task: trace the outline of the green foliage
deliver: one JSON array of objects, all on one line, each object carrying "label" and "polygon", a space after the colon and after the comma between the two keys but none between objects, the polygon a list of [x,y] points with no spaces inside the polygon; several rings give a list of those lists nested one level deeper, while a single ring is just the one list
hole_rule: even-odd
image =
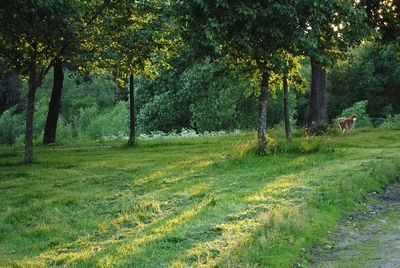
[{"label": "green foliage", "polygon": [[[140,79],[137,88],[138,118],[139,132],[146,133],[159,130],[165,132],[178,131],[184,128],[191,128],[200,132],[209,131],[253,128],[256,122],[257,104],[255,96],[247,96],[247,92],[251,87],[248,77],[231,72],[225,65],[223,61],[213,61],[206,59],[188,67],[176,70],[164,70],[160,72],[160,77],[153,80]],[[175,64],[178,66],[186,64],[191,59],[181,59]]]},{"label": "green foliage", "polygon": [[372,127],[372,123],[370,118],[368,114],[366,113],[368,101],[360,101],[355,103],[350,107],[342,111],[341,116],[339,117],[344,117],[348,118],[352,115],[354,114],[357,116],[356,125],[358,127]]},{"label": "green foliage", "polygon": [[182,88],[179,93],[189,104],[189,109],[191,113],[191,125],[197,130],[201,132],[208,131],[227,130],[248,128],[256,124],[242,117],[251,117],[256,118],[254,115],[255,109],[246,111],[244,105],[250,105],[250,107],[256,107],[255,98],[246,96],[246,92],[251,86],[248,80],[246,82],[246,76],[236,77],[234,73],[227,69],[223,61],[211,61],[208,60],[198,63],[189,68],[182,74],[181,78]]},{"label": "green foliage", "polygon": [[2,113],[0,116],[0,144],[13,144],[18,136],[22,135],[24,131],[24,119],[22,114],[15,114],[15,108],[10,108]]},{"label": "green foliage", "polygon": [[210,90],[209,95],[189,107],[192,114],[191,123],[198,131],[202,132],[206,131],[231,130],[238,127],[239,124],[234,124],[239,122],[235,120],[237,113],[237,101],[242,93],[241,89],[238,90],[234,87],[230,87],[224,90]]},{"label": "green foliage", "polygon": [[48,111],[49,98],[44,98],[39,100],[38,100],[35,105],[34,119],[33,124],[33,130],[34,128],[33,135],[34,139],[40,142],[42,139],[46,122]]},{"label": "green foliage", "polygon": [[[84,76],[65,70],[64,88],[63,86],[59,123],[57,126],[57,132],[60,127],[64,134],[57,135],[57,139],[63,137],[63,139],[76,138],[80,135],[89,138],[89,136],[79,133],[82,130],[87,128],[90,123],[90,120],[94,120],[97,115],[101,113],[105,113],[110,110],[114,109],[116,102],[115,94],[117,90],[117,85],[109,78],[105,76],[98,76],[88,75]],[[40,90],[38,91],[36,104],[34,124],[34,138],[39,141],[42,137],[47,117],[49,101],[49,97],[52,90],[52,71],[46,77]],[[26,84],[23,87],[23,97],[27,94]],[[71,131],[73,135],[70,135]]]},{"label": "green foliage", "polygon": [[397,87],[400,83],[400,62],[394,45],[386,45],[382,46],[374,43],[366,43],[359,48],[353,50],[349,60],[340,62],[332,69],[331,75],[328,76],[328,84],[327,89],[329,96],[327,100],[328,104],[328,113],[331,119],[340,114],[342,110],[351,105],[359,100],[368,100],[367,113],[372,117],[378,118],[400,113],[400,92]]},{"label": "green foliage", "polygon": [[113,3],[104,13],[100,18],[93,36],[96,43],[102,46],[97,48],[100,59],[93,61],[94,66],[98,69],[106,70],[113,69],[120,84],[124,84],[130,75],[150,77],[154,78],[157,74],[156,67],[164,66],[168,67],[167,59],[172,56],[179,42],[175,29],[176,25],[167,15],[168,3],[156,0],[131,2],[133,1],[126,0]]},{"label": "green foliage", "polygon": [[[116,111],[122,110],[119,104],[116,104],[117,100],[115,96],[118,89],[116,83],[107,77],[103,76],[95,76],[87,75],[85,79],[80,75],[65,70],[65,77],[60,114],[57,126],[57,140],[63,142],[73,140],[77,138],[84,139],[101,138],[99,133],[104,133],[109,136],[112,135],[118,136],[118,130],[120,133],[122,128],[118,122],[121,122],[120,116],[129,116],[124,110],[123,115]],[[52,88],[52,72],[50,72],[43,81],[43,84],[37,94],[33,124],[34,130],[34,139],[39,143],[41,142],[47,117],[49,101]],[[24,136],[23,134],[25,111],[19,112],[13,107],[8,113],[4,112],[2,121],[4,132],[1,137],[0,142],[12,144],[16,142],[20,144],[24,143]],[[114,125],[110,126],[108,130],[104,130],[96,134],[93,125],[90,127],[92,135],[86,135],[90,124],[100,116],[104,119],[98,119],[97,124],[102,120],[107,120],[103,116],[111,111],[115,112],[108,115],[108,119],[112,122],[112,118],[116,117],[116,130],[114,133],[111,129]],[[28,89],[26,83],[24,83],[18,94],[20,95],[20,103],[24,102],[26,98]]]},{"label": "green foliage", "polygon": [[[0,114],[6,110],[16,105],[21,106],[21,103],[19,103],[20,94],[20,90],[19,90],[22,85],[22,82],[19,76],[14,72],[9,72],[5,74],[1,72],[0,73]],[[0,59],[0,64],[2,64],[1,61]],[[20,107],[18,107],[19,109],[20,111]]]},{"label": "green foliage", "polygon": [[326,67],[331,65],[339,59],[344,57],[347,50],[352,47],[358,44],[370,34],[370,30],[365,21],[365,10],[362,4],[351,1],[325,0],[313,0],[309,1],[300,1],[300,18],[305,21],[304,31],[300,32],[299,44],[306,54],[314,61],[321,64]]},{"label": "green foliage", "polygon": [[[95,100],[95,104],[102,109],[113,106],[116,102],[115,95],[117,88],[115,81],[112,81],[111,78],[105,77],[101,77],[92,78],[89,83],[82,84],[82,87],[79,87],[77,91],[78,92],[86,94],[85,101],[91,98]],[[79,98],[79,96],[70,96],[70,99],[77,101]]]},{"label": "green foliage", "polygon": [[[257,121],[257,98],[251,93],[256,91],[249,77],[228,69],[223,61],[204,60],[190,66],[190,58],[176,60],[176,67],[185,66],[180,69],[170,70],[160,69],[160,75],[157,79],[136,78],[136,98],[137,128],[139,134],[160,131],[167,133],[184,129],[194,129],[198,132],[241,129],[254,129]],[[114,109],[117,100],[116,95],[120,90],[110,77],[101,75],[79,75],[65,69],[65,75],[59,123],[58,127],[63,133],[58,136],[60,142],[77,139],[82,140],[100,139],[123,136],[126,132],[118,123],[115,132],[111,129],[115,126],[105,127],[114,115],[108,113]],[[34,139],[39,142],[42,138],[52,87],[52,72],[50,71],[37,94],[34,125]],[[270,127],[283,121],[283,93],[277,88],[270,96],[269,101],[267,122]],[[297,100],[296,95],[293,87],[289,92],[292,123],[296,115]],[[21,90],[21,104],[26,97],[28,85],[24,84]],[[14,141],[23,133],[16,133],[12,140]],[[24,138],[19,138],[21,144]],[[19,125],[24,126],[22,121]]]},{"label": "green foliage", "polygon": [[[101,111],[109,109],[116,104],[115,93],[118,89],[116,83],[111,80],[110,78],[102,76],[89,76],[90,78],[85,81],[82,76],[73,74],[67,71],[66,73],[63,90],[62,101],[61,114],[65,115],[65,119],[76,127],[80,123],[76,121],[79,115],[80,109],[86,109],[91,107],[95,107]],[[51,86],[43,90],[47,90],[48,94],[51,92]]]},{"label": "green foliage", "polygon": [[[89,124],[86,128],[82,128],[80,131],[83,139],[87,138],[97,140],[104,140],[120,138],[124,138],[128,136],[129,130],[129,110],[127,102],[120,101],[111,111],[100,115],[94,118]],[[86,121],[89,117],[94,115],[94,110],[80,110],[84,113],[82,115]]]},{"label": "green foliage", "polygon": [[205,43],[209,43],[208,47],[215,51],[204,50],[210,55],[225,53],[229,55],[239,64],[247,68],[253,68],[248,74],[252,75],[254,71],[260,71],[271,70],[273,67],[275,53],[279,50],[288,48],[295,42],[297,30],[302,29],[295,15],[298,7],[295,3],[284,2],[278,3],[270,2],[242,1],[228,2],[230,1],[222,1],[217,4],[212,0],[203,0],[184,5],[181,5],[180,1],[176,1],[177,9],[182,22],[185,39],[190,43],[198,42]]},{"label": "green foliage", "polygon": [[380,128],[395,129],[400,129],[400,114],[396,114],[398,115],[389,116],[385,119],[384,120],[379,126]]},{"label": "green foliage", "polygon": [[[1,2],[0,7],[0,56],[4,59],[7,66],[19,72],[25,68],[34,60],[37,68],[37,76],[36,80],[40,83],[48,71],[47,67],[57,54],[62,51],[68,38],[69,46],[70,51],[78,43],[76,39],[81,32],[84,22],[83,16],[89,2],[84,2],[75,0],[41,1],[42,0],[32,1],[19,0],[11,2]],[[90,4],[94,5],[94,1]]]},{"label": "green foliage", "polygon": [[64,142],[73,140],[74,136],[74,131],[73,126],[66,121],[63,117],[64,116],[60,116],[58,120],[57,129],[57,139],[55,139],[59,142]]},{"label": "green foliage", "polygon": [[394,43],[399,41],[400,23],[398,19],[400,14],[400,2],[395,0],[396,1],[389,1],[367,0],[361,0],[360,4],[365,6],[366,11],[369,24],[374,28],[376,32],[375,34],[379,39],[385,43],[393,42]]},{"label": "green foliage", "polygon": [[143,105],[137,117],[138,121],[138,128],[140,133],[147,133],[158,130],[165,132],[169,132],[173,130],[179,130],[185,126],[181,126],[177,120],[179,118],[179,114],[176,113],[179,111],[178,105],[179,103],[171,92],[166,92],[154,96],[150,101]]},{"label": "green foliage", "polygon": [[[133,74],[144,77],[135,77],[137,122],[139,133],[179,131],[184,128],[201,132],[219,130],[252,129],[256,126],[260,72],[267,70],[273,72],[274,86],[270,86],[267,121],[268,127],[281,123],[283,118],[282,95],[275,84],[279,84],[280,74],[288,72],[293,86],[290,91],[291,117],[301,124],[307,119],[308,97],[304,92],[310,86],[299,74],[309,77],[308,60],[291,57],[306,54],[321,62],[328,62],[358,42],[365,29],[361,25],[364,13],[351,2],[333,0],[313,1],[227,1],[201,0],[184,4],[180,1],[60,1],[15,1],[9,5],[1,4],[0,15],[0,62],[2,66],[23,70],[34,57],[38,66],[37,74],[44,74],[49,63],[57,52],[68,68],[87,71],[82,76],[66,70],[59,127],[62,139],[102,139],[127,133],[121,125],[127,109],[119,107],[117,94],[121,89],[115,81],[126,82],[126,76]],[[368,100],[367,111],[353,107],[373,117],[381,117],[400,112],[398,89],[400,68],[395,45],[381,46],[366,42],[361,49],[354,49],[352,60],[340,62],[329,76],[329,118],[337,117],[342,110],[359,100]],[[34,138],[40,141],[47,113],[47,108],[53,80],[47,75],[38,91],[34,125]],[[20,103],[15,111],[4,115],[3,124],[8,126],[24,117],[21,107],[27,96],[26,83],[22,91]],[[21,121],[15,131],[3,131],[4,140],[9,143],[23,140],[19,128],[23,126]],[[6,83],[1,79],[0,102],[6,103],[4,90]],[[369,125],[368,120],[358,117],[357,126]],[[7,93],[18,97],[17,85]],[[114,126],[111,118],[118,118]],[[182,46],[180,37],[187,42]],[[66,44],[68,49],[60,51]],[[294,93],[295,89],[303,93]]]},{"label": "green foliage", "polygon": [[[284,98],[283,91],[279,90],[276,90],[276,93],[271,96],[267,101],[268,105],[267,110],[267,126],[273,126],[277,125],[282,126],[284,125],[284,111],[283,102]],[[296,124],[295,123],[295,118],[298,117],[297,113],[297,106],[296,93],[292,87],[288,94],[289,98],[289,107],[290,105],[289,117],[292,125]]]},{"label": "green foliage", "polygon": [[91,123],[95,120],[98,115],[98,110],[96,106],[91,106],[93,107],[81,108],[80,107],[79,114],[79,119],[77,120],[79,124],[79,128],[80,130],[84,130],[88,128]]},{"label": "green foliage", "polygon": [[[15,108],[11,108],[3,113],[0,117],[0,143],[15,144],[24,144],[24,114],[19,113],[15,113]],[[42,99],[36,103],[34,126],[34,140],[41,141],[43,133],[44,127],[46,121],[48,109],[48,100]],[[72,127],[61,115],[57,127],[57,139],[60,141],[69,141],[73,139],[72,131]]]}]

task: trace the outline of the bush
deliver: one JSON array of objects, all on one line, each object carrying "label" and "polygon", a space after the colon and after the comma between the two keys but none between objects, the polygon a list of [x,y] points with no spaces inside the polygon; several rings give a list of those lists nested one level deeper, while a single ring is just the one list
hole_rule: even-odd
[{"label": "bush", "polygon": [[356,126],[361,127],[372,127],[373,125],[371,120],[369,116],[366,112],[368,101],[366,100],[364,101],[360,101],[355,103],[350,107],[346,109],[342,112],[340,117],[344,117],[348,118],[355,113],[356,117],[357,115]]},{"label": "bush", "polygon": [[82,135],[81,138],[86,138],[98,140],[105,140],[119,138],[124,138],[128,137],[129,131],[129,110],[127,102],[121,101],[110,112],[100,115],[93,120],[88,126],[86,130],[81,131]]},{"label": "bush", "polygon": [[35,105],[35,109],[33,121],[33,138],[39,143],[43,142],[42,141],[43,136],[47,118],[48,114],[49,100],[48,98],[44,98],[38,101],[37,101]]},{"label": "bush", "polygon": [[140,133],[146,133],[148,134],[155,131],[170,132],[175,129],[176,130],[182,128],[179,121],[180,117],[177,115],[181,114],[182,107],[180,107],[179,99],[178,101],[172,92],[166,92],[161,94],[154,96],[149,102],[142,106],[139,113],[138,112],[137,121],[138,129]]},{"label": "bush", "polygon": [[238,75],[227,68],[225,62],[206,59],[187,66],[183,65],[181,69],[167,70],[162,71],[160,77],[153,80],[139,79],[137,85],[137,100],[138,128],[142,134],[148,134],[158,130],[167,133],[185,128],[192,128],[198,133],[212,131],[255,128],[257,121],[257,97],[249,94],[256,90],[251,90],[252,86],[247,76]]},{"label": "bush", "polygon": [[62,116],[60,116],[58,122],[57,127],[56,138],[57,142],[64,141],[68,141],[73,139],[73,127],[69,124],[67,122]]},{"label": "bush", "polygon": [[381,128],[394,129],[400,129],[400,114],[398,114],[396,115],[387,117],[382,123],[379,127]]},{"label": "bush", "polygon": [[15,143],[16,136],[17,137],[23,135],[24,131],[24,119],[22,114],[14,114],[15,110],[15,108],[11,108],[7,110],[0,116],[0,143],[3,144],[11,144]]},{"label": "bush", "polygon": [[199,132],[212,131],[227,130],[231,130],[237,127],[234,120],[237,113],[237,100],[240,96],[240,91],[233,87],[224,90],[214,91],[210,90],[209,95],[205,98],[190,106],[190,110],[192,113],[191,123]]},{"label": "bush", "polygon": [[85,131],[88,127],[95,119],[98,115],[98,110],[96,106],[91,106],[93,107],[81,108],[79,110],[79,117],[77,121],[78,121],[79,125],[78,127],[80,131]]},{"label": "bush", "polygon": [[22,134],[17,137],[16,138],[14,144],[18,146],[23,146],[25,143],[25,134]]}]

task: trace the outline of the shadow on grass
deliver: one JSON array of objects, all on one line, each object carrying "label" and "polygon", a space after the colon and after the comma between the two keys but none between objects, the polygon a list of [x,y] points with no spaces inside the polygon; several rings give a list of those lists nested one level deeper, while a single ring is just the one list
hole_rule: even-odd
[{"label": "shadow on grass", "polygon": [[[62,241],[49,246],[36,256],[28,257],[20,261],[15,260],[14,265],[53,266],[131,266],[135,265],[150,266],[212,264],[239,246],[250,237],[254,231],[269,220],[273,212],[284,213],[286,207],[297,209],[302,199],[310,190],[308,183],[312,180],[301,171],[322,170],[332,164],[331,160],[337,161],[330,172],[336,172],[341,168],[340,157],[335,151],[325,150],[324,143],[312,145],[298,143],[284,153],[271,154],[266,157],[256,157],[246,152],[247,146],[237,156],[224,157],[225,152],[196,154],[192,152],[186,161],[180,150],[171,158],[152,158],[151,161],[166,161],[149,166],[154,172],[139,172],[138,166],[129,164],[142,156],[127,154],[122,159],[114,159],[117,155],[99,156],[100,162],[95,159],[88,163],[80,163],[73,178],[68,172],[67,181],[75,180],[77,184],[72,187],[67,184],[51,183],[57,194],[64,195],[68,190],[72,192],[65,211],[57,214],[64,216],[64,220],[73,214],[68,211],[81,210],[80,219],[75,219],[77,226],[67,223],[61,227],[64,232],[80,227],[80,221],[93,221],[93,225],[77,235],[71,230],[70,240],[60,237]],[[69,162],[64,166],[57,162],[54,166],[58,173],[64,170],[71,170]],[[34,232],[46,232],[48,225],[35,226]],[[83,204],[79,204],[82,199],[76,199],[72,194],[84,195]],[[38,215],[51,212],[38,210]],[[299,153],[299,148],[306,148],[306,152]],[[97,196],[90,196],[92,190]]]},{"label": "shadow on grass", "polygon": [[[191,265],[212,264],[221,254],[230,250],[243,241],[250,237],[251,233],[265,221],[271,211],[289,206],[294,207],[301,203],[301,199],[310,188],[300,184],[302,177],[297,175],[281,176],[277,178],[268,176],[260,180],[260,176],[251,179],[252,182],[259,181],[259,183],[251,183],[251,187],[236,187],[240,182],[241,178],[234,175],[241,167],[237,167],[217,183],[211,183],[209,188],[213,189],[212,194],[205,198],[209,204],[201,209],[191,221],[180,223],[176,230],[154,240],[147,244],[143,244],[140,251],[130,251],[129,246],[123,245],[107,255],[119,256],[119,260],[114,264],[118,266],[142,265],[145,267],[171,265]],[[273,173],[279,173],[283,170],[277,170]]]}]

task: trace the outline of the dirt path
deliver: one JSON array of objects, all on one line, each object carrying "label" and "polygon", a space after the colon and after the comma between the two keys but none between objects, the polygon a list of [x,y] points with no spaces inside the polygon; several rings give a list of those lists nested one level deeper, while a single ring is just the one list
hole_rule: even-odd
[{"label": "dirt path", "polygon": [[[101,149],[105,149],[114,148],[117,146],[113,145],[92,145],[88,146],[51,146],[43,147],[45,146],[38,147],[34,147],[34,151],[38,152],[47,151],[75,151],[84,150]],[[23,153],[25,149],[12,149],[13,154],[14,153]],[[0,154],[3,153],[8,153],[12,150],[10,149],[0,149]]]},{"label": "dirt path", "polygon": [[316,249],[312,252],[313,257],[310,263],[310,267],[368,267],[391,268],[400,268],[400,179],[396,182],[387,186],[379,193],[370,193],[363,201],[359,208],[346,217],[341,223],[339,230],[331,234],[325,244]]}]

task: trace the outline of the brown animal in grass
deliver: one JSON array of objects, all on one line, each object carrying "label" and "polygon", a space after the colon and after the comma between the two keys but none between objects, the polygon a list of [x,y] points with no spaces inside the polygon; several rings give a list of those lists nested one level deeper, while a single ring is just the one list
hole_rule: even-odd
[{"label": "brown animal in grass", "polygon": [[340,127],[342,131],[343,132],[347,131],[351,131],[354,127],[357,116],[353,114],[350,118],[338,118],[338,122]]}]

